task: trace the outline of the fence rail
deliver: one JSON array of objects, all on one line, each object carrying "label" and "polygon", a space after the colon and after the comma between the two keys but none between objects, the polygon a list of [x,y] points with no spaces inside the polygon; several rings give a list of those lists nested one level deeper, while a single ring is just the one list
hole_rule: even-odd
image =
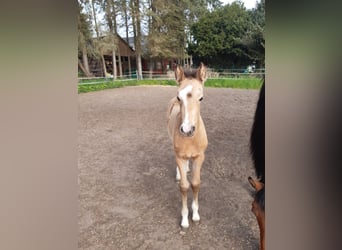
[{"label": "fence rail", "polygon": [[[256,69],[251,72],[246,72],[246,70],[238,69],[224,69],[220,70],[208,69],[207,76],[208,74],[208,79],[229,79],[252,78],[261,78],[265,73],[265,69]],[[113,76],[103,77],[78,77],[78,85],[87,84],[94,84],[106,82],[136,80],[138,79],[136,70],[130,75],[117,76],[114,80]],[[165,74],[156,73],[148,71],[142,71],[142,79],[157,80],[170,80],[174,79],[174,72],[170,71]]]}]

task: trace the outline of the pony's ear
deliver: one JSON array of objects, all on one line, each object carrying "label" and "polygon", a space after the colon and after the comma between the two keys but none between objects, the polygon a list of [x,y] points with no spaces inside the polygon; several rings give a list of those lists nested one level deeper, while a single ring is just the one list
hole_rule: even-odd
[{"label": "pony's ear", "polygon": [[178,84],[178,86],[183,79],[184,81],[185,76],[184,75],[184,71],[182,67],[178,65],[177,66],[175,70],[175,78]]},{"label": "pony's ear", "polygon": [[201,63],[198,69],[197,70],[196,78],[204,84],[204,83],[207,79],[207,69],[205,65],[201,62]]}]

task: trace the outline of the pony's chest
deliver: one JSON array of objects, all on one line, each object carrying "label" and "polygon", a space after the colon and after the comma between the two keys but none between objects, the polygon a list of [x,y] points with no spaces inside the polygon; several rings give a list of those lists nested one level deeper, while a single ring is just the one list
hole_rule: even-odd
[{"label": "pony's chest", "polygon": [[203,154],[207,147],[208,142],[206,138],[202,138],[201,140],[179,140],[175,142],[174,147],[175,152],[179,157],[187,159],[196,157],[199,155]]}]

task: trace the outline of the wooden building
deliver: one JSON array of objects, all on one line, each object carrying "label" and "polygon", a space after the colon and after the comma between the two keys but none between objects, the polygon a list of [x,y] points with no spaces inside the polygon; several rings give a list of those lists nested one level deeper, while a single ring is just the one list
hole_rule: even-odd
[{"label": "wooden building", "polygon": [[[116,77],[122,77],[129,74],[130,70],[133,73],[135,70],[135,52],[132,47],[130,47],[126,41],[117,34],[118,48],[116,54]],[[103,64],[101,58],[89,58],[89,68],[90,72],[95,76],[99,77],[103,77],[105,76]],[[104,51],[104,59],[106,67],[107,74],[113,75],[113,62],[112,51],[108,49],[108,50]],[[119,68],[120,70],[119,63],[121,62],[122,72],[121,76]],[[104,40],[104,37],[99,38]]]},{"label": "wooden building", "polygon": [[[136,73],[136,62],[134,46],[133,38],[129,38],[129,43],[118,35],[117,34],[118,48],[116,52],[116,75],[118,78],[127,77],[135,77]],[[143,75],[157,75],[166,74],[167,71],[174,70],[176,63],[176,59],[168,58],[163,58],[153,59],[143,56],[142,59],[142,67]],[[104,77],[105,75],[102,58],[88,58],[89,62],[89,69],[91,74],[97,77]],[[113,72],[114,66],[113,68],[112,51],[108,48],[104,53],[104,61],[106,66],[106,70],[107,74],[114,75]],[[120,75],[120,69],[119,65],[121,61],[122,73]],[[143,43],[143,52],[146,47],[146,43]],[[102,37],[99,39],[104,39],[107,37]]]}]

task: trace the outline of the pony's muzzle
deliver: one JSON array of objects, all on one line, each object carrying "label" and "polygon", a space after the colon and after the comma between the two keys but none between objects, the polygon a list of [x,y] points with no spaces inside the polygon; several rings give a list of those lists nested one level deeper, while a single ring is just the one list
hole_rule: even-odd
[{"label": "pony's muzzle", "polygon": [[180,132],[182,135],[190,137],[193,136],[193,135],[195,131],[195,126],[191,126],[181,125],[180,128]]}]

